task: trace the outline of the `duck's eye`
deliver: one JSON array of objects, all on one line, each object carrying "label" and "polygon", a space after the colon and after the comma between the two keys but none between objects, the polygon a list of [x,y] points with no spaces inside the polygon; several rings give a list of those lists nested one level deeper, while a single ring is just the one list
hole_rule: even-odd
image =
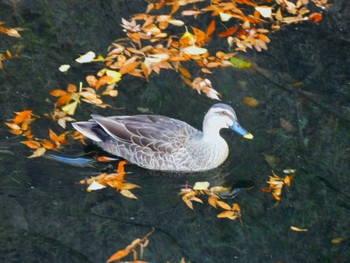
[{"label": "duck's eye", "polygon": [[229,116],[229,114],[225,111],[221,111],[220,113],[219,111],[219,115],[224,116]]}]

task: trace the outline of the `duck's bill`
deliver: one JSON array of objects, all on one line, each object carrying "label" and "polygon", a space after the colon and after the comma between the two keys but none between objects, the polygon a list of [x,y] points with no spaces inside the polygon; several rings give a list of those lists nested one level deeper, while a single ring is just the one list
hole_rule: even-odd
[{"label": "duck's bill", "polygon": [[253,139],[253,135],[247,131],[237,122],[235,122],[231,127],[230,125],[230,129],[231,129],[237,133],[243,136],[244,138],[249,139]]}]

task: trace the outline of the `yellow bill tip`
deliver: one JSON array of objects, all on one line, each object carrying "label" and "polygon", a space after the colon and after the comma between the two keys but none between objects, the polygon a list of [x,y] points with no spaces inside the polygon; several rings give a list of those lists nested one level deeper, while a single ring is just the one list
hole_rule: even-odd
[{"label": "yellow bill tip", "polygon": [[243,136],[243,137],[247,139],[253,139],[254,136],[250,133],[247,134]]}]

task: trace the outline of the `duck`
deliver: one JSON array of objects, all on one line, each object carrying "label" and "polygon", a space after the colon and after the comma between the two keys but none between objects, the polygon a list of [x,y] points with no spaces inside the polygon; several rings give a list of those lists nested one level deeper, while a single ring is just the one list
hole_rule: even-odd
[{"label": "duck", "polygon": [[211,170],[220,166],[227,158],[229,154],[229,148],[227,142],[220,136],[220,130],[225,128],[230,129],[247,139],[252,139],[253,135],[246,130],[239,124],[234,109],[229,105],[222,103],[215,103],[204,116],[202,131],[195,128],[183,121],[161,115],[143,114],[127,116],[111,116],[107,117],[93,114],[89,121],[81,121],[72,123],[73,127],[87,138],[91,139],[94,143],[105,151],[111,154],[122,158],[130,163],[146,169],[152,170],[187,173],[192,172],[199,172]]}]

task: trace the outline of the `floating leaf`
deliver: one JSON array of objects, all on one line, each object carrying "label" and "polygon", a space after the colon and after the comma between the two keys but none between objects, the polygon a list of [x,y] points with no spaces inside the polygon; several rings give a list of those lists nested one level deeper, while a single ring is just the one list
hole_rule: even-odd
[{"label": "floating leaf", "polygon": [[81,56],[74,60],[77,62],[80,63],[88,63],[93,61],[93,60],[96,56],[94,52],[90,51],[85,54]]},{"label": "floating leaf", "polygon": [[32,110],[23,110],[25,111],[17,112],[15,117],[13,121],[14,124],[18,124],[23,122],[25,120],[29,118],[32,114]]},{"label": "floating leaf", "polygon": [[73,102],[66,105],[62,107],[62,109],[63,111],[68,113],[70,115],[74,115],[75,113],[75,111],[78,105],[79,101],[73,101]]},{"label": "floating leaf", "polygon": [[106,73],[106,75],[112,77],[109,82],[106,83],[109,84],[110,84],[118,82],[121,80],[122,74],[118,72],[113,70],[108,70],[107,68]]},{"label": "floating leaf", "polygon": [[230,59],[230,63],[235,67],[239,69],[248,68],[249,68],[253,65],[251,63],[242,59],[240,59],[236,57],[231,57]]},{"label": "floating leaf", "polygon": [[280,118],[280,124],[283,129],[287,132],[291,132],[295,129],[294,128],[290,123],[291,122],[289,122],[283,118]]},{"label": "floating leaf", "polygon": [[256,99],[252,97],[245,97],[243,100],[245,104],[246,104],[252,107],[257,107],[259,105],[259,101]]},{"label": "floating leaf", "polygon": [[92,182],[94,183],[91,183],[87,189],[88,193],[89,192],[102,189],[105,188],[106,188],[106,186],[99,183],[95,181]]},{"label": "floating leaf", "polygon": [[107,262],[108,263],[119,260],[127,256],[132,251],[128,250],[119,250],[108,259]]},{"label": "floating leaf", "polygon": [[70,68],[70,65],[66,64],[63,64],[65,65],[61,65],[59,68],[59,71],[63,72],[67,72]]},{"label": "floating leaf", "polygon": [[256,6],[255,9],[256,10],[265,18],[270,18],[272,14],[272,7],[266,6]]},{"label": "floating leaf", "polygon": [[225,13],[221,12],[219,12],[220,17],[221,21],[225,22],[230,20],[232,17],[232,15],[230,14]]},{"label": "floating leaf", "polygon": [[26,146],[32,149],[37,149],[41,147],[41,144],[39,142],[31,140],[27,140],[29,141],[22,141],[21,143],[25,144]]},{"label": "floating leaf", "polygon": [[210,183],[206,181],[204,182],[196,182],[194,186],[193,185],[193,190],[207,190],[209,188],[210,184]]},{"label": "floating leaf", "polygon": [[120,191],[120,193],[124,196],[128,198],[134,199],[138,199],[131,191],[123,189],[123,190]]},{"label": "floating leaf", "polygon": [[337,245],[341,244],[345,239],[346,238],[340,237],[336,238],[334,238],[331,240],[332,244]]},{"label": "floating leaf", "polygon": [[46,150],[44,147],[41,147],[37,149],[35,150],[37,151],[33,151],[35,152],[27,158],[32,158],[39,157],[45,154]]},{"label": "floating leaf", "polygon": [[300,228],[295,226],[290,226],[291,230],[299,232],[304,232],[308,231],[308,230],[304,228]]}]

